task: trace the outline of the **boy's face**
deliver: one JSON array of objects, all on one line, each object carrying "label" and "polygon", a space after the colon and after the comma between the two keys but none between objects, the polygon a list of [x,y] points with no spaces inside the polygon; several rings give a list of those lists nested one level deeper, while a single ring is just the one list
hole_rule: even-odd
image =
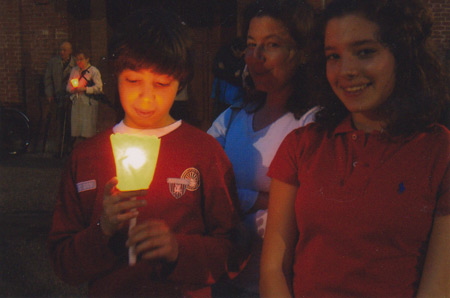
[{"label": "boy's face", "polygon": [[121,103],[125,112],[124,123],[131,128],[144,129],[152,129],[164,127],[176,121],[170,116],[169,112],[172,106],[179,87],[179,81],[170,76],[153,72],[151,69],[144,69],[136,71],[126,69],[120,73],[118,80],[118,84]]}]

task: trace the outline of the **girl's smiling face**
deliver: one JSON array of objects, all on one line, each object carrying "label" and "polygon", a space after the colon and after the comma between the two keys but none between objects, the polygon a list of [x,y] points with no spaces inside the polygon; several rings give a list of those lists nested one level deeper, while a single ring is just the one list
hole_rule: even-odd
[{"label": "girl's smiling face", "polygon": [[171,124],[176,121],[169,114],[179,87],[179,81],[168,75],[155,73],[150,69],[132,70],[126,69],[120,73],[118,80],[118,84],[121,103],[125,112],[124,123],[130,127],[140,129],[151,129],[160,128]]},{"label": "girl's smiling face", "polygon": [[379,41],[378,36],[379,26],[360,15],[351,14],[330,19],[327,24],[325,33],[324,48],[327,61],[326,68],[327,79],[333,91],[351,113],[356,126],[358,121],[381,121],[378,110],[387,101],[395,86],[395,59],[391,51]]}]

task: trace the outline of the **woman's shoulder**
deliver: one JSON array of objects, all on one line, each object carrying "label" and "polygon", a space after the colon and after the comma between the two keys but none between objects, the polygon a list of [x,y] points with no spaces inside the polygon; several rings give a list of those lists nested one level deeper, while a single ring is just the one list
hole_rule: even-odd
[{"label": "woman's shoulder", "polygon": [[71,73],[79,73],[80,71],[80,69],[77,65],[73,67],[71,71]]},{"label": "woman's shoulder", "polygon": [[88,72],[92,75],[96,74],[100,74],[100,73],[99,69],[92,65],[91,65],[88,70],[90,71]]},{"label": "woman's shoulder", "polygon": [[322,109],[318,106],[315,106],[311,108],[304,114],[303,114],[299,120],[300,125],[303,126],[304,126],[315,121],[316,119],[316,114]]}]

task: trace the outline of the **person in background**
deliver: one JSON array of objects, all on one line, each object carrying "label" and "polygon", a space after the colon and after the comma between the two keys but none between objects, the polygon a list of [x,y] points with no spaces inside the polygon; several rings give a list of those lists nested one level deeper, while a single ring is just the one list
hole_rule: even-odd
[{"label": "person in background", "polygon": [[272,178],[270,192],[268,221],[261,262],[261,293],[263,297],[427,297],[450,297],[450,131],[438,122],[442,109],[449,98],[447,77],[431,49],[429,41],[432,24],[430,12],[421,0],[333,0],[325,10],[320,23],[317,74],[322,81],[315,84],[322,109],[316,116],[316,122],[294,131],[286,137],[271,164],[268,175]]},{"label": "person in background", "polygon": [[213,114],[214,118],[220,115],[227,107],[235,104],[242,103],[244,90],[243,87],[242,77],[245,64],[244,57],[244,53],[246,46],[246,41],[241,37],[236,37],[231,43],[223,46],[218,51],[214,60],[213,67],[214,81],[213,83],[211,97],[214,101]]},{"label": "person in background", "polygon": [[95,95],[103,92],[103,85],[100,72],[96,67],[90,64],[90,55],[87,50],[81,49],[75,54],[77,66],[73,68],[67,85],[67,91],[71,94],[70,98],[72,102],[71,117],[71,129],[72,143],[74,145],[87,138],[94,136],[97,132],[97,123],[99,102],[95,99]]},{"label": "person in background", "polygon": [[245,215],[243,222],[252,235],[253,254],[244,270],[233,280],[226,280],[216,286],[217,296],[230,297],[259,297],[259,264],[267,212],[270,179],[266,176],[269,165],[280,143],[289,132],[312,121],[314,113],[312,112],[302,117],[310,106],[308,101],[307,58],[309,54],[310,37],[314,19],[314,12],[307,2],[292,0],[270,1],[257,1],[248,7],[249,25],[247,35],[247,48],[245,54],[245,59],[252,82],[252,87],[245,94],[243,107],[239,108],[232,107],[224,111],[214,122],[208,132],[220,142],[233,165],[236,177],[240,202]]},{"label": "person in background", "polygon": [[[116,30],[110,43],[112,66],[117,77],[119,97],[125,113],[124,119],[112,128],[84,141],[74,149],[63,175],[49,239],[50,256],[57,275],[63,280],[72,284],[89,282],[89,295],[93,297],[208,297],[212,294],[209,286],[226,274],[232,274],[228,256],[235,251],[235,237],[239,220],[239,205],[232,166],[223,150],[214,138],[181,120],[177,121],[169,114],[177,93],[185,87],[193,76],[193,43],[187,27],[177,15],[162,9],[154,9],[134,12]],[[153,180],[148,190],[132,191],[120,191],[117,187],[116,169],[110,139],[112,133],[142,136],[155,136],[160,138],[160,147]],[[135,247],[137,258],[136,264],[129,266],[128,261],[128,251],[129,247]],[[131,229],[127,222],[136,218],[136,225]]]},{"label": "person in background", "polygon": [[72,46],[70,42],[64,40],[60,46],[59,55],[52,57],[49,61],[47,65],[44,77],[44,83],[45,93],[47,100],[44,104],[43,110],[44,128],[43,137],[45,141],[43,151],[47,151],[51,153],[59,153],[62,143],[64,120],[67,107],[69,101],[68,100],[66,89],[67,82],[72,69],[76,64],[75,58],[72,55]]}]

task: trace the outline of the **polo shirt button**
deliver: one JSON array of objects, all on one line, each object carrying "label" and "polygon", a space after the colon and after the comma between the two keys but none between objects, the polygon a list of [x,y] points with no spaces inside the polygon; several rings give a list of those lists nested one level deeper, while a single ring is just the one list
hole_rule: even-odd
[{"label": "polo shirt button", "polygon": [[352,140],[356,141],[357,140],[357,136],[354,132],[354,134],[352,134],[351,138],[352,136]]},{"label": "polo shirt button", "polygon": [[352,164],[353,167],[357,167],[355,166],[359,163],[356,161],[355,160]]}]

